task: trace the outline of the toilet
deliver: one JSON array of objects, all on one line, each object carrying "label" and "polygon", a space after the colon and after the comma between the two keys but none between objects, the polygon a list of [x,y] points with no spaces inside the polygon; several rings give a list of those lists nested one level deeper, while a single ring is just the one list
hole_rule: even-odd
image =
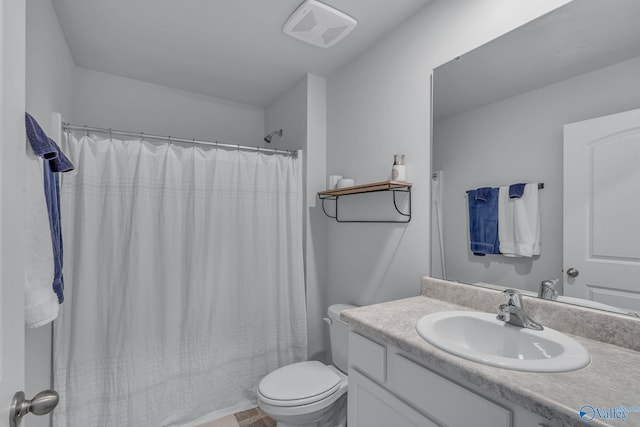
[{"label": "toilet", "polygon": [[317,361],[308,361],[290,364],[277,369],[263,378],[258,387],[258,405],[265,413],[277,422],[277,427],[346,427],[347,388],[348,384],[346,372],[348,368],[348,325],[340,320],[340,313],[344,310],[357,307],[349,304],[336,304],[328,307],[328,319],[324,319],[330,324],[331,355],[334,365],[326,365]]}]

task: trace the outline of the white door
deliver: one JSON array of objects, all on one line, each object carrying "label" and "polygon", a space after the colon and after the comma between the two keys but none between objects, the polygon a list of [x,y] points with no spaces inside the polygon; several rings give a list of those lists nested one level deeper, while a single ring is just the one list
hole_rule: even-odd
[{"label": "white door", "polygon": [[564,125],[564,252],[563,256],[564,278],[564,291],[566,295],[583,298],[635,311],[640,313],[640,109],[571,124]]},{"label": "white door", "polygon": [[24,312],[23,291],[24,281],[22,231],[24,226],[22,184],[24,175],[25,153],[24,116],[25,102],[25,2],[21,0],[1,0],[0,5],[0,182],[0,346],[0,426],[8,425],[9,406],[15,392],[24,390]]}]

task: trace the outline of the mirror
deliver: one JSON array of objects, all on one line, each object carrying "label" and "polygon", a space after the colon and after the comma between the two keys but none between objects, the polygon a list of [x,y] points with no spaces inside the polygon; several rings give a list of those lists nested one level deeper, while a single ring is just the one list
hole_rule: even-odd
[{"label": "mirror", "polygon": [[[433,75],[433,130],[432,153],[433,186],[432,197],[432,276],[472,284],[488,284],[519,289],[537,296],[541,281],[559,279],[557,289],[561,300],[619,312],[640,312],[640,286],[636,274],[635,287],[620,290],[617,284],[600,282],[586,291],[576,291],[578,281],[591,280],[584,275],[573,279],[564,272],[572,265],[564,264],[564,176],[573,158],[563,159],[564,125],[640,108],[640,28],[635,20],[640,14],[640,2],[633,0],[616,1],[614,5],[606,0],[579,0],[568,4],[435,69]],[[531,258],[496,255],[474,256],[469,247],[469,222],[466,191],[484,187],[499,187],[521,182],[545,184],[539,192],[541,243],[540,255]],[[640,274],[640,255],[629,255],[619,264],[630,265]],[[637,224],[628,235],[640,236]],[[636,205],[633,212],[640,212]]]}]

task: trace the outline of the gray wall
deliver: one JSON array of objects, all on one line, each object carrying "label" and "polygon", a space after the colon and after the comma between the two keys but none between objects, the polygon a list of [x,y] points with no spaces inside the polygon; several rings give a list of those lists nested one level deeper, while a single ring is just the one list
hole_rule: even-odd
[{"label": "gray wall", "polygon": [[[70,116],[72,107],[72,78],[75,67],[50,0],[29,0],[26,5],[26,110],[36,118],[46,132],[53,134],[51,115],[53,111],[61,113],[66,117]],[[39,328],[26,330],[26,356],[25,360],[26,372],[25,394],[30,398],[41,390],[51,388],[51,324]],[[31,427],[49,426],[49,417],[30,417],[26,422]]]},{"label": "gray wall", "polygon": [[24,181],[26,154],[24,138],[25,82],[26,78],[25,67],[25,25],[26,6],[23,0],[3,0],[0,7],[0,201],[0,299],[2,306],[0,317],[0,364],[2,372],[0,378],[0,398],[4,402],[0,410],[0,417],[6,426],[9,412],[9,404],[15,392],[24,387],[25,353],[25,337],[22,328],[24,324],[24,293],[21,286],[24,282],[25,252],[24,232],[26,212],[25,206]]},{"label": "gray wall", "polygon": [[[438,121],[434,125],[433,165],[435,170],[444,170],[443,222],[447,279],[465,282],[486,282],[536,291],[540,280],[562,278],[563,242],[562,238],[563,172],[563,125],[574,122],[620,112],[640,107],[640,86],[636,83],[640,72],[640,58],[636,58],[533,91]],[[479,187],[506,185],[518,182],[544,182],[545,187],[540,193],[541,215],[541,256],[534,258],[509,258],[501,256],[473,257],[468,248],[468,220],[465,191]],[[439,251],[434,248],[434,267],[439,265]]]},{"label": "gray wall", "polygon": [[82,68],[76,68],[73,75],[73,110],[70,119],[74,124],[102,127],[157,134],[249,145],[260,145],[264,136],[264,110],[258,107],[235,103],[220,99],[94,71]]},{"label": "gray wall", "polygon": [[353,177],[363,183],[383,180],[389,177],[393,153],[406,154],[408,179],[413,182],[413,219],[409,225],[403,226],[384,224],[339,224],[329,221],[328,248],[328,303],[349,302],[361,305],[419,294],[420,276],[430,272],[430,104],[430,74],[432,69],[567,2],[563,0],[527,2],[515,2],[508,0],[436,0],[330,78],[328,82],[328,120],[327,173]]},{"label": "gray wall", "polygon": [[303,209],[305,268],[309,348],[309,358],[326,361],[326,329],[322,318],[326,316],[326,222],[316,205],[315,192],[324,181],[326,173],[326,79],[309,73],[303,80],[283,94],[265,110],[266,134],[279,129],[284,129],[283,138],[274,137],[269,148],[288,149],[304,149],[304,191]]},{"label": "gray wall", "polygon": [[27,81],[26,94],[27,110],[36,118],[46,131],[51,131],[51,112],[56,111],[67,117],[71,115],[72,105],[73,77],[75,66],[50,0],[34,0],[26,3],[27,9],[27,17],[26,44],[27,52],[26,73]]}]

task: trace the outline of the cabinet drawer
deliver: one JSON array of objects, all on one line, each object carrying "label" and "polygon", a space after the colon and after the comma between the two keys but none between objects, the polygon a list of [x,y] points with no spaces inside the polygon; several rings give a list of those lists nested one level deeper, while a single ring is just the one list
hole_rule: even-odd
[{"label": "cabinet drawer", "polygon": [[395,379],[394,381],[396,393],[442,423],[451,427],[483,426],[502,427],[511,427],[511,411],[495,404],[462,387],[395,353],[393,361]]},{"label": "cabinet drawer", "polygon": [[357,333],[352,331],[349,336],[349,361],[350,365],[355,367],[372,378],[382,383],[386,382],[386,350],[385,346],[379,344]]}]

